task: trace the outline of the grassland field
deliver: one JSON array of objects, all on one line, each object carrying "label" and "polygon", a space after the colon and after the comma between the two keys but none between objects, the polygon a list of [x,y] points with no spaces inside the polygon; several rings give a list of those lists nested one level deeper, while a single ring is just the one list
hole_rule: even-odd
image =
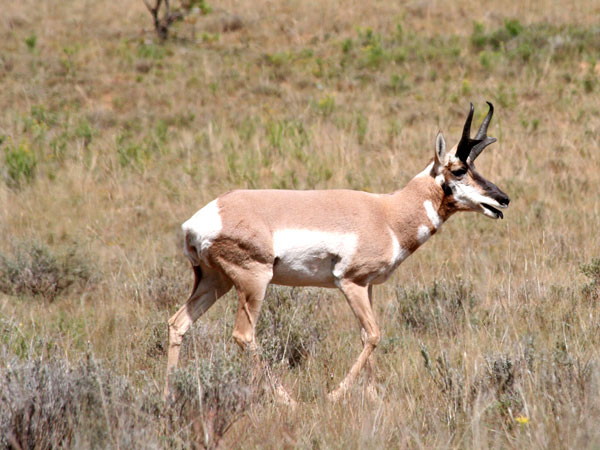
[{"label": "grassland field", "polygon": [[[404,2],[317,0],[283,2],[224,0],[172,2],[185,16],[171,27],[167,41],[158,41],[143,1],[97,2],[89,0],[24,1],[3,3],[0,21],[0,446],[10,448],[598,448],[600,444],[600,282],[600,2],[589,0],[567,3],[550,0],[485,2],[418,0]],[[178,401],[168,406],[162,402],[167,340],[166,321],[187,298],[194,278],[181,249],[180,224],[215,196],[234,188],[351,189],[388,193],[400,188],[426,165],[433,154],[436,133],[441,129],[451,147],[458,140],[470,101],[476,105],[476,123],[486,114],[485,100],[493,102],[497,110],[488,134],[499,139],[478,158],[478,170],[512,197],[503,222],[472,214],[457,215],[375,292],[374,306],[384,336],[375,352],[378,399],[367,399],[362,378],[346,399],[331,405],[324,397],[342,378],[362,348],[357,323],[341,294],[335,290],[270,288],[258,328],[265,361],[301,403],[294,411],[276,403],[231,337],[237,299],[230,292],[199,320],[183,341],[183,367],[177,374]]]}]

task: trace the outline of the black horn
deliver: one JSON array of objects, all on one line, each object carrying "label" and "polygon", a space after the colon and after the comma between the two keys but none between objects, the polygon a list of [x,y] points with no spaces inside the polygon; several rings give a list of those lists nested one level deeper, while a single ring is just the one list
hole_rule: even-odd
[{"label": "black horn", "polygon": [[474,107],[472,103],[470,103],[470,110],[467,118],[464,125],[463,129],[463,133],[461,139],[461,141],[466,141],[470,139],[470,132],[472,120],[474,112]]},{"label": "black horn", "polygon": [[475,137],[475,139],[484,139],[487,135],[487,130],[492,117],[494,112],[494,109],[493,104],[488,101],[485,102],[489,105],[489,109],[488,113],[482,123]]},{"label": "black horn", "polygon": [[456,155],[460,160],[465,161],[469,156],[473,147],[481,141],[479,141],[470,139],[470,134],[471,124],[473,116],[474,111],[474,107],[472,103],[470,103],[470,110],[464,125],[463,132],[461,139],[458,144],[457,148]]},{"label": "black horn", "polygon": [[493,143],[498,139],[491,137],[487,137],[487,131],[488,127],[493,115],[494,109],[493,105],[488,101],[489,110],[478,131],[476,137],[475,135],[475,140],[479,140],[480,142],[473,146],[470,152],[469,157],[470,161],[474,161],[479,155],[483,150],[484,148]]}]

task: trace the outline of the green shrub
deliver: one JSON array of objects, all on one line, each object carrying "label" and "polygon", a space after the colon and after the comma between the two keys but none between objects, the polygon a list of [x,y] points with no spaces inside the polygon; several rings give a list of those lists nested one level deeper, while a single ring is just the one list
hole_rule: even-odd
[{"label": "green shrub", "polygon": [[344,55],[349,54],[353,47],[353,42],[351,38],[346,38],[342,43],[342,51]]},{"label": "green shrub", "polygon": [[119,162],[122,167],[127,167],[132,166],[139,169],[144,169],[148,161],[155,157],[165,153],[166,151],[166,144],[168,140],[168,126],[167,122],[163,120],[159,120],[156,124],[146,135],[143,139],[137,138],[131,130],[127,130],[120,134],[116,138],[116,148]]},{"label": "green shrub", "polygon": [[37,36],[34,34],[32,34],[32,35],[25,39],[25,43],[29,51],[32,52],[35,50],[37,42]]},{"label": "green shrub", "polygon": [[137,49],[137,56],[141,58],[157,60],[161,60],[167,55],[167,51],[165,47],[159,45],[153,44],[140,43]]},{"label": "green shrub", "polygon": [[74,136],[78,138],[83,140],[83,145],[87,148],[92,141],[94,133],[94,131],[90,123],[85,119],[81,119],[78,123],[73,133]]},{"label": "green shrub", "polygon": [[334,112],[335,108],[335,98],[331,95],[326,95],[318,100],[314,105],[316,111],[325,116],[329,116]]},{"label": "green shrub", "polygon": [[20,188],[25,184],[29,183],[36,177],[37,157],[27,142],[23,141],[18,146],[8,146],[4,151],[5,181],[9,187]]},{"label": "green shrub", "polygon": [[188,12],[198,7],[199,12],[204,15],[208,14],[212,12],[212,7],[204,0],[182,0],[181,4],[182,8]]},{"label": "green shrub", "polygon": [[25,118],[24,120],[26,128],[28,123],[32,120],[38,123],[47,125],[49,127],[53,127],[59,123],[59,118],[57,113],[49,111],[42,105],[35,105],[31,107],[30,114],[30,118]]},{"label": "green shrub", "polygon": [[[295,120],[282,120],[278,121],[270,121],[266,124],[265,129],[266,138],[272,148],[277,150],[282,154],[290,153],[299,154],[303,148],[307,147],[310,143],[310,136],[303,123]],[[271,163],[270,161],[262,161],[266,165]]]},{"label": "green shrub", "polygon": [[478,49],[482,49],[487,46],[491,47],[495,50],[501,49],[505,44],[507,42],[519,36],[525,29],[517,19],[508,19],[504,21],[504,26],[487,33],[483,24],[476,22],[474,23],[473,30],[471,37],[471,42],[474,47]]},{"label": "green shrub", "polygon": [[471,43],[474,47],[478,49],[482,49],[486,46],[487,42],[487,37],[485,31],[485,26],[478,22],[474,22],[473,26],[473,30],[471,36]]},{"label": "green shrub", "polygon": [[[470,40],[473,47],[478,51],[489,50],[493,54],[501,55],[511,60],[515,59],[523,61],[528,61],[534,58],[540,59],[551,56],[554,61],[567,57],[578,57],[582,54],[587,55],[596,55],[600,49],[598,38],[598,30],[591,28],[581,28],[573,26],[557,26],[545,23],[537,24],[523,25],[516,19],[507,19],[502,26],[488,31],[483,24],[475,22]],[[483,66],[489,58],[480,53]]]},{"label": "green shrub", "polygon": [[504,23],[504,27],[510,36],[515,37],[522,33],[524,29],[523,25],[520,23],[518,19],[505,19]]},{"label": "green shrub", "polygon": [[360,43],[362,47],[362,52],[361,66],[368,68],[378,68],[387,60],[389,55],[384,48],[384,44],[382,35],[374,32],[371,28],[367,28],[364,32],[359,29],[358,31]]}]

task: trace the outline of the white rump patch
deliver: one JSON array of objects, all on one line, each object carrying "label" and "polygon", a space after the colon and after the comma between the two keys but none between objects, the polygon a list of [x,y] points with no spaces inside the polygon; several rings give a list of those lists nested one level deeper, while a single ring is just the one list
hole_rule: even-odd
[{"label": "white rump patch", "polygon": [[274,267],[274,276],[273,281],[285,284],[293,283],[304,284],[330,285],[343,276],[348,268],[357,249],[358,239],[357,234],[349,233],[328,232],[306,229],[282,229],[274,232],[273,239],[274,256],[278,259]]},{"label": "white rump patch", "polygon": [[425,225],[420,225],[417,232],[417,238],[419,243],[422,244],[428,240],[431,235],[429,227]]},{"label": "white rump patch", "polygon": [[[187,242],[195,246],[200,256],[208,249],[221,232],[222,228],[222,221],[219,210],[216,198],[198,211],[182,225],[182,229],[185,235],[189,237]],[[183,249],[188,257],[194,259],[194,257],[189,255],[187,246]]]},{"label": "white rump patch", "polygon": [[443,223],[442,219],[440,217],[437,212],[434,208],[431,201],[427,199],[424,203],[424,207],[426,211],[428,217],[432,224],[435,229],[438,229]]}]

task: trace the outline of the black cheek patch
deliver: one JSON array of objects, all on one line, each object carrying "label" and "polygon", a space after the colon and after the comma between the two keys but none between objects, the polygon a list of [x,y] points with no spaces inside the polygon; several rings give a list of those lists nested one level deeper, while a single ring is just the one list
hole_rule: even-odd
[{"label": "black cheek patch", "polygon": [[451,187],[445,182],[444,182],[441,187],[442,187],[443,191],[446,196],[449,196],[453,194]]}]

